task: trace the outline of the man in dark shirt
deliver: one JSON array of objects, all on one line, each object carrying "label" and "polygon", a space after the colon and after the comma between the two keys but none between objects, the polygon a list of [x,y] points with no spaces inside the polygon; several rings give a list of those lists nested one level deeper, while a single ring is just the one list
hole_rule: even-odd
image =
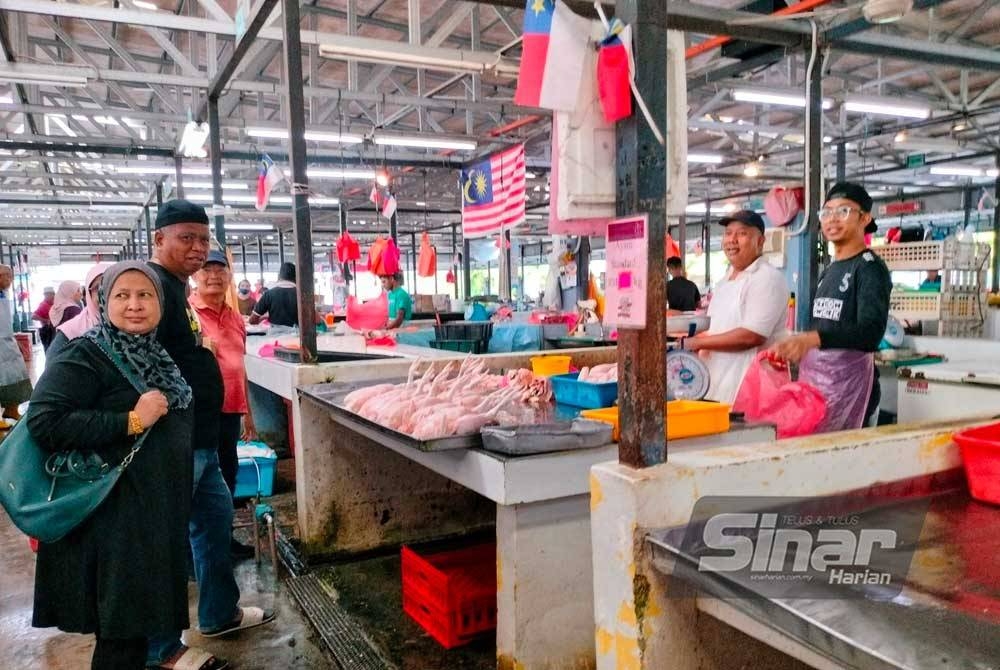
[{"label": "man in dark shirt", "polygon": [[686,278],[682,258],[673,256],[667,259],[667,269],[671,277],[667,285],[667,300],[669,309],[681,312],[697,310],[701,298],[698,288],[693,282]]},{"label": "man in dark shirt", "polygon": [[[195,572],[199,587],[199,625],[203,635],[212,636],[273,620],[273,612],[238,605],[240,593],[234,577],[230,548],[233,514],[232,499],[219,467],[217,452],[223,396],[223,381],[215,356],[203,345],[198,317],[188,302],[189,278],[204,265],[210,246],[208,218],[203,207],[185,200],[171,200],[159,210],[155,224],[154,249],[150,266],[160,279],[164,289],[163,314],[156,336],[174,361],[193,391],[195,416],[194,437],[194,484],[190,523],[190,536]],[[183,658],[191,659],[207,652],[186,648],[181,642],[180,631],[165,631],[149,640],[148,664],[155,667],[177,664]],[[216,659],[210,667],[223,666],[221,659]]]},{"label": "man in dark shirt", "polygon": [[[813,330],[792,336],[775,345],[772,350],[781,359],[797,363],[812,349],[875,352],[884,336],[887,324],[891,286],[890,272],[880,257],[867,248],[864,235],[878,230],[871,214],[872,199],[862,186],[847,182],[841,182],[833,186],[819,215],[823,235],[834,245],[834,261],[820,277],[813,305]],[[866,409],[866,419],[877,408],[879,395],[876,373],[872,365],[871,377],[876,378]]]},{"label": "man in dark shirt", "polygon": [[261,296],[254,308],[249,320],[250,324],[258,324],[266,315],[271,325],[293,327],[298,326],[298,311],[295,264],[288,262],[284,262],[279,269],[278,281],[276,285]]}]

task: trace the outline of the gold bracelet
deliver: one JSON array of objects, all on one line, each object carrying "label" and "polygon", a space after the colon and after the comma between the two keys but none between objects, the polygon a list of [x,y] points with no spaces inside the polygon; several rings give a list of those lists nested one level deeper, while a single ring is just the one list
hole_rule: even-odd
[{"label": "gold bracelet", "polygon": [[138,414],[134,411],[130,411],[128,414],[128,435],[138,435],[144,432],[145,428]]}]

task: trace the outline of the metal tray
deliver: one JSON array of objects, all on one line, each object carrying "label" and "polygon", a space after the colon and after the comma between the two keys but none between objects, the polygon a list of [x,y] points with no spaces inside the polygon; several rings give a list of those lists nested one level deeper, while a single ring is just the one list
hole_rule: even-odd
[{"label": "metal tray", "polygon": [[404,383],[405,379],[370,381],[358,383],[322,384],[300,387],[300,392],[329,408],[337,416],[346,421],[371,430],[417,450],[428,452],[482,447],[482,436],[478,433],[462,436],[455,436],[430,440],[418,440],[409,435],[388,428],[359,415],[342,406],[344,397],[354,390],[380,383]]},{"label": "metal tray", "polygon": [[514,456],[600,447],[612,443],[612,427],[605,423],[583,419],[577,419],[571,422],[565,422],[523,426],[488,426],[481,430],[483,445],[486,450]]}]

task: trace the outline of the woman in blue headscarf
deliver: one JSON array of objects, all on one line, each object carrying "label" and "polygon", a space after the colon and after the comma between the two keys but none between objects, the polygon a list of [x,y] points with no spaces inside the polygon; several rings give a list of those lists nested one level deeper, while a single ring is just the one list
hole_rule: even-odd
[{"label": "woman in blue headscarf", "polygon": [[[125,459],[140,434],[150,433],[107,498],[93,515],[60,541],[39,546],[36,568],[33,626],[55,626],[64,631],[97,635],[91,668],[134,670],[145,666],[148,636],[162,631],[188,628],[187,565],[188,518],[191,497],[192,391],[155,337],[162,311],[162,289],[156,275],[143,263],[134,261],[116,264],[105,271],[100,288],[98,323],[83,336],[70,342],[59,356],[50,362],[34,391],[26,418],[29,431],[42,447],[56,451],[70,448],[92,450],[113,466]],[[128,381],[118,366],[128,368],[135,383]]]}]

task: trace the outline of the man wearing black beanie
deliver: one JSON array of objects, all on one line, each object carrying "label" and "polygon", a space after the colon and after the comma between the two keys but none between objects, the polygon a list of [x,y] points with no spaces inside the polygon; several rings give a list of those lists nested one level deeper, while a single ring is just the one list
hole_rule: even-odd
[{"label": "man wearing black beanie", "polygon": [[[198,624],[203,635],[211,637],[269,622],[274,618],[274,612],[254,607],[239,607],[240,592],[234,576],[230,549],[233,515],[232,499],[220,469],[217,455],[224,387],[220,370],[214,354],[203,346],[201,330],[197,315],[188,303],[189,278],[205,264],[211,244],[207,213],[203,207],[186,200],[170,200],[161,207],[156,217],[153,255],[149,264],[159,277],[164,289],[163,314],[156,336],[174,361],[194,393],[194,486],[189,527],[195,574],[199,587]],[[179,631],[165,631],[149,641],[148,666],[159,667],[200,660],[194,667],[224,668],[228,663],[201,650],[182,646]]]}]

